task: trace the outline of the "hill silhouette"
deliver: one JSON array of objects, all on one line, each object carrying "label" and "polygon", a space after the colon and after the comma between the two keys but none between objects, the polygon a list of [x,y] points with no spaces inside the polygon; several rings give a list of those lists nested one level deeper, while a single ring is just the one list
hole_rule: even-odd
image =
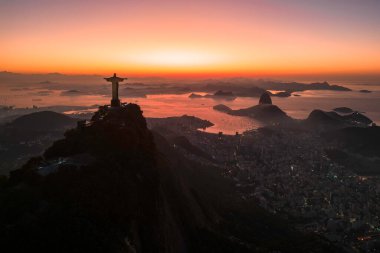
[{"label": "hill silhouette", "polygon": [[320,127],[327,128],[339,128],[353,126],[367,126],[372,123],[372,120],[362,114],[358,112],[354,112],[350,114],[342,115],[339,114],[334,111],[328,112],[320,110],[313,110],[309,115],[307,119],[303,123],[310,127],[316,128]]},{"label": "hill silhouette", "polygon": [[0,126],[0,142],[3,149],[0,153],[0,174],[7,174],[12,170],[19,168],[23,164],[31,157],[40,154],[56,140],[62,138],[65,131],[76,126],[77,120],[56,112],[46,111],[42,111],[18,117],[8,124]]},{"label": "hill silhouette", "polygon": [[272,102],[269,92],[264,92],[261,96],[259,100],[259,104],[272,104]]},{"label": "hill silhouette", "polygon": [[[10,178],[0,184],[0,241],[3,250],[15,252],[35,251],[42,252],[269,252],[275,250],[286,252],[297,252],[308,251],[317,252],[334,251],[334,249],[315,238],[303,236],[287,227],[286,223],[271,215],[249,202],[242,203],[231,188],[228,180],[224,178],[212,167],[203,167],[181,157],[161,135],[149,131],[139,106],[134,104],[128,104],[118,108],[100,107],[89,122],[83,122],[74,129],[67,131],[64,139],[55,142],[42,156],[33,158],[20,169],[12,172]],[[178,140],[188,147],[187,141]]]},{"label": "hill silhouette", "polygon": [[[82,125],[67,132],[65,138],[54,143],[52,147],[46,150],[44,156],[32,159],[22,168],[11,173],[10,181],[13,186],[24,185],[25,191],[32,192],[27,198],[33,201],[38,206],[44,203],[45,207],[41,210],[32,205],[20,210],[20,216],[15,215],[12,219],[2,220],[2,224],[12,223],[18,229],[2,231],[2,241],[6,240],[6,244],[22,251],[26,245],[44,252],[68,252],[74,250],[82,252],[179,252],[196,226],[206,226],[203,210],[187,189],[170,173],[170,167],[165,163],[156,150],[152,133],[147,129],[145,119],[137,105],[130,104],[115,110],[103,107],[95,114],[89,125]],[[25,215],[34,218],[24,220]],[[41,244],[39,238],[44,238],[45,242]],[[24,245],[17,243],[22,238]],[[91,159],[84,159],[85,155]]]},{"label": "hill silhouette", "polygon": [[220,104],[213,107],[213,109],[232,115],[237,116],[244,116],[254,118],[254,119],[269,123],[277,123],[284,122],[292,120],[285,112],[281,110],[278,106],[270,104],[261,104],[253,106],[248,108],[233,110],[227,106],[222,104]]},{"label": "hill silhouette", "polygon": [[30,132],[33,131],[49,131],[63,129],[69,127],[74,127],[76,124],[76,120],[70,117],[63,114],[50,111],[40,111],[42,112],[37,112],[21,116],[17,118],[10,123],[6,127],[21,130]]}]

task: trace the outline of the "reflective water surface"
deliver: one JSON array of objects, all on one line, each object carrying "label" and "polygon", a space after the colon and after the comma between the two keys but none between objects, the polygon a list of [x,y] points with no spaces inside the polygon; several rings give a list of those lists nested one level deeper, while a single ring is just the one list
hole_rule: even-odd
[{"label": "reflective water surface", "polygon": [[[212,107],[218,104],[224,104],[234,109],[245,108],[258,104],[258,98],[238,98],[232,101],[222,100],[217,100],[209,98],[199,98],[189,99],[190,92],[185,94],[173,94],[149,95],[144,98],[131,98],[121,97],[122,102],[130,102],[139,104],[144,112],[144,116],[149,117],[157,117],[180,116],[185,114],[194,116],[211,121],[215,125],[206,130],[210,132],[222,132],[230,134],[260,127],[261,123],[250,118],[232,116],[213,110]],[[357,90],[364,88],[357,86],[355,91],[350,92],[328,91],[307,91],[294,93],[292,97],[284,98],[272,97],[273,103],[277,105],[289,115],[294,118],[301,119],[306,118],[311,111],[315,109],[330,110],[337,107],[349,107],[353,109],[364,113],[378,124],[380,124],[380,86],[371,86],[372,93],[362,93]],[[70,95],[63,95],[64,90],[30,89],[18,89],[2,88],[0,98],[0,105],[3,104],[13,105],[17,107],[31,107],[34,105],[39,107],[60,105],[81,106],[101,105],[109,103],[110,97],[102,95],[88,95],[74,92]],[[77,113],[82,111],[68,110],[67,114]]]}]

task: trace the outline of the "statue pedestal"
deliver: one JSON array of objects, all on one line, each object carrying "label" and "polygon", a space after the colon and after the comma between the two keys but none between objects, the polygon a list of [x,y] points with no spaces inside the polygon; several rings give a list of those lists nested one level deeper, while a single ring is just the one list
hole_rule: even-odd
[{"label": "statue pedestal", "polygon": [[111,102],[111,107],[120,107],[120,100],[118,99],[112,99]]}]

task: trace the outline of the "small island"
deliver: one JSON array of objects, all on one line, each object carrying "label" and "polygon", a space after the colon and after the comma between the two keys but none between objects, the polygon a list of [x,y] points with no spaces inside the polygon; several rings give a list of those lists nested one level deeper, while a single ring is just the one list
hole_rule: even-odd
[{"label": "small island", "polygon": [[232,92],[228,91],[219,90],[213,94],[207,94],[203,96],[195,93],[191,93],[189,96],[189,98],[206,98],[219,99],[228,100],[232,100],[236,99],[237,96]]},{"label": "small island", "polygon": [[279,97],[286,98],[284,97],[289,97],[293,94],[292,93],[291,91],[280,91],[282,92],[272,93],[271,92],[271,96]]},{"label": "small island", "polygon": [[204,96],[195,93],[191,93],[189,96],[189,98],[201,98]]},{"label": "small island", "polygon": [[345,113],[343,114],[352,113],[354,112],[351,108],[345,107],[336,107],[338,108],[334,108],[333,111],[340,113]]},{"label": "small island", "polygon": [[75,89],[71,89],[73,90],[69,90],[63,91],[59,94],[62,96],[79,96],[84,94],[80,91]]},{"label": "small island", "polygon": [[194,116],[184,115],[178,117],[156,118],[147,118],[147,123],[149,128],[154,128],[171,125],[172,126],[176,126],[182,129],[194,130],[201,129],[205,129],[214,125],[212,122],[198,118]]}]

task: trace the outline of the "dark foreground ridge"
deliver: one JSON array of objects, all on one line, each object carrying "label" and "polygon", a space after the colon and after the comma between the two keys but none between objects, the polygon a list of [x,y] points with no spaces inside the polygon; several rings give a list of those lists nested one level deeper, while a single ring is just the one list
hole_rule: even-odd
[{"label": "dark foreground ridge", "polygon": [[[290,229],[286,223],[258,208],[252,203],[240,202],[229,185],[229,181],[223,178],[211,167],[205,167],[186,160],[176,153],[165,138],[148,130],[146,122],[138,105],[128,104],[115,108],[106,106],[100,107],[90,121],[80,122],[76,128],[66,132],[65,138],[56,142],[41,156],[32,159],[20,169],[12,172],[9,179],[3,179],[0,183],[0,242],[4,252],[265,252],[276,250],[283,252],[333,252],[331,247],[315,238],[302,235]],[[180,139],[178,143],[187,144]]]}]

